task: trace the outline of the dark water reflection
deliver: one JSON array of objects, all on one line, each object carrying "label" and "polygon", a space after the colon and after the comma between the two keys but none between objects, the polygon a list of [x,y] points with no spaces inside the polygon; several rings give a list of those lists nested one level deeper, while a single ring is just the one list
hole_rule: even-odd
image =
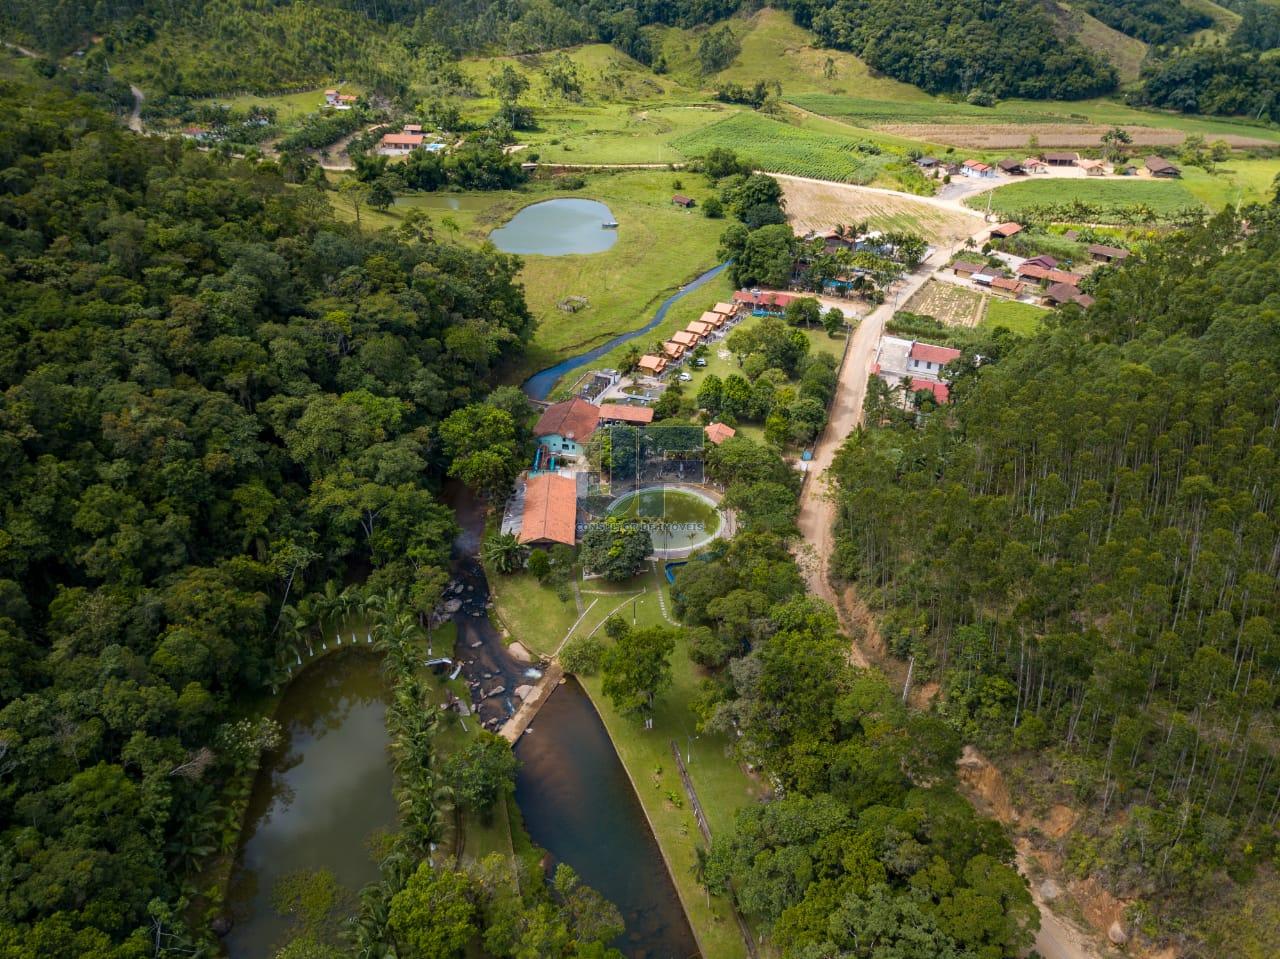
[{"label": "dark water reflection", "polygon": [[291,923],[274,910],[270,897],[277,880],[291,872],[329,869],[352,894],[378,875],[368,842],[378,831],[393,829],[397,820],[385,717],[388,695],[376,657],[361,649],[324,657],[301,673],[287,690],[276,715],[287,736],[281,749],[265,757],[249,804],[243,842],[233,874],[228,903],[235,925],[224,941],[230,959],[266,959],[287,938]]},{"label": "dark water reflection", "polygon": [[515,794],[533,841],[575,869],[585,881],[618,906],[626,923],[626,931],[616,945],[633,959],[684,959],[698,954],[696,942],[639,802],[604,727],[589,698],[574,679],[555,691],[538,715],[533,732],[522,737],[516,751],[521,763]]}]

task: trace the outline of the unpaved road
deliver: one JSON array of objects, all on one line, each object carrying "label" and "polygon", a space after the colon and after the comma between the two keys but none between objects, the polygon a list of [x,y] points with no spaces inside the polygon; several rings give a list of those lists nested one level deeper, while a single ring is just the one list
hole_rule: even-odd
[{"label": "unpaved road", "polygon": [[130,89],[133,99],[133,108],[127,120],[127,124],[129,129],[137,133],[143,133],[143,125],[141,117],[141,111],[145,97],[143,92],[136,84],[130,84]]}]

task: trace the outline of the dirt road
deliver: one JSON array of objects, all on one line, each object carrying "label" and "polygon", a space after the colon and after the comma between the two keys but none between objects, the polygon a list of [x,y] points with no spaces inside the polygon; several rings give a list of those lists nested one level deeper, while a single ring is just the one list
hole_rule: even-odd
[{"label": "dirt road", "polygon": [[133,108],[127,120],[127,124],[130,129],[137,133],[143,133],[143,125],[141,117],[141,111],[145,97],[143,92],[136,84],[130,84],[130,88],[133,99]]}]

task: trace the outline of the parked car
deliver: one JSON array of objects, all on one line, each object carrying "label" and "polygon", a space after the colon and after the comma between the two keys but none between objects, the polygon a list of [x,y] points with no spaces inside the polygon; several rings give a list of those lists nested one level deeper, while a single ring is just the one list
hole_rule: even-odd
[{"label": "parked car", "polygon": [[691,381],[692,377],[688,372],[681,372],[678,376],[679,381],[684,382]]}]

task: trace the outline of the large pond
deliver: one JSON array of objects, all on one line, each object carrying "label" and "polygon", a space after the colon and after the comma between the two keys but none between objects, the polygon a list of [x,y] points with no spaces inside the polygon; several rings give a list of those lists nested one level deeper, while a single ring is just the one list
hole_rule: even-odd
[{"label": "large pond", "polygon": [[575,869],[585,882],[618,906],[627,929],[616,945],[631,959],[688,959],[699,955],[697,944],[642,808],[605,729],[589,698],[575,679],[571,679],[553,693],[515,749],[521,764],[517,780],[516,798],[533,841]]},{"label": "large pond", "polygon": [[649,530],[654,548],[660,555],[690,551],[709,542],[717,536],[721,528],[721,516],[712,500],[702,493],[684,489],[660,486],[626,493],[609,507],[609,514],[643,524]]},{"label": "large pond", "polygon": [[613,217],[608,207],[599,201],[573,198],[558,198],[534,204],[521,210],[507,223],[490,234],[490,238],[498,249],[510,253],[555,256],[599,253],[612,247],[617,239],[617,229],[606,228],[605,224],[613,223]]},{"label": "large pond", "polygon": [[359,649],[326,656],[302,672],[287,689],[276,716],[286,732],[283,747],[265,757],[251,798],[240,852],[227,901],[235,924],[224,942],[230,959],[268,959],[293,926],[272,907],[272,888],[289,873],[327,869],[353,894],[379,874],[370,842],[380,831],[395,829],[397,818],[385,720],[388,695],[377,657]]}]

